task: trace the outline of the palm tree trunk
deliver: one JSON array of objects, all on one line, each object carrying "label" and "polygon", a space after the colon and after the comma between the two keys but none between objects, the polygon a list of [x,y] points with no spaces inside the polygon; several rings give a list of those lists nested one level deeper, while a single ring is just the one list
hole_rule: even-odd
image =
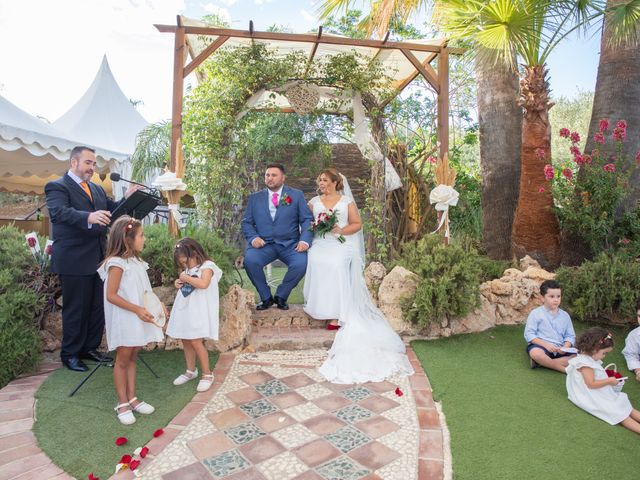
[{"label": "palm tree trunk", "polygon": [[[519,196],[513,226],[512,241],[514,254],[519,258],[528,255],[535,259],[544,267],[553,267],[558,265],[560,261],[559,225],[553,209],[553,199],[549,182],[545,181],[544,172],[545,165],[551,162],[551,132],[548,113],[553,104],[549,100],[549,85],[547,79],[547,70],[545,65],[524,66],[524,75],[521,81],[520,105],[524,108],[522,132],[521,169]],[[542,186],[545,192],[539,192]]]},{"label": "palm tree trunk", "polygon": [[520,174],[520,158],[522,127],[522,110],[518,104],[518,75],[515,71],[482,60],[483,56],[479,54],[476,61],[478,114],[479,118],[480,161],[482,176],[482,186],[481,195],[483,230],[483,247],[488,256],[495,259],[512,259],[511,235],[514,216],[517,203]]}]

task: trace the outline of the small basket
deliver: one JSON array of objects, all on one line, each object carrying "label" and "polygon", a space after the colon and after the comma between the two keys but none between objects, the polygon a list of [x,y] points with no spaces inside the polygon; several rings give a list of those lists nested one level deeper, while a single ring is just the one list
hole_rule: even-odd
[{"label": "small basket", "polygon": [[[610,363],[604,367],[606,373],[607,373],[608,377],[615,377],[615,375],[609,375],[609,371],[614,373],[618,373],[617,371],[617,367],[615,363]],[[621,392],[625,382],[623,381],[622,381],[617,384],[618,385],[612,386],[613,390],[617,392]]]},{"label": "small basket", "polygon": [[153,291],[144,291],[144,305],[145,309],[149,311],[153,315],[154,319],[154,324],[159,327],[162,328],[166,325],[166,318],[162,304],[160,300],[157,296]]}]

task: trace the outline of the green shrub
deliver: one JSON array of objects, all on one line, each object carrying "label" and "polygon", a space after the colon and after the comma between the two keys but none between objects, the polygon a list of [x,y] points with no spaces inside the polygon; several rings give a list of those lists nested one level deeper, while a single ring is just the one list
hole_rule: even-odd
[{"label": "green shrub", "polygon": [[479,255],[476,257],[480,273],[480,283],[502,277],[505,270],[514,266],[513,263],[507,260],[496,260],[484,255]]},{"label": "green shrub", "polygon": [[615,324],[628,323],[635,323],[635,304],[640,295],[640,263],[636,260],[630,259],[627,255],[603,252],[592,261],[587,261],[576,267],[563,267],[557,270],[557,279],[563,287],[563,302],[573,315],[583,320],[590,321],[606,322]]},{"label": "green shrub", "polygon": [[447,316],[463,316],[472,310],[478,303],[481,270],[479,266],[478,255],[474,250],[467,251],[456,245],[443,246],[441,236],[429,235],[417,242],[405,244],[399,264],[412,271],[420,277],[415,296],[404,301],[403,310],[407,319],[421,327]]},{"label": "green shrub", "polygon": [[25,274],[32,269],[34,264],[32,256],[26,244],[25,233],[12,225],[0,227],[0,270],[7,270],[11,276],[13,281],[18,281],[24,278]]},{"label": "green shrub", "polygon": [[[166,225],[156,224],[145,227],[145,233],[146,241],[142,256],[149,264],[149,276],[153,286],[166,285],[171,285],[177,276],[178,271],[174,263],[173,256],[175,245],[177,240],[172,238]],[[201,244],[204,250],[223,271],[223,277],[220,283],[220,294],[225,294],[230,285],[235,283],[234,262],[238,254],[237,250],[229,246],[214,232],[209,229],[198,227],[188,227],[183,234],[193,238]]]}]

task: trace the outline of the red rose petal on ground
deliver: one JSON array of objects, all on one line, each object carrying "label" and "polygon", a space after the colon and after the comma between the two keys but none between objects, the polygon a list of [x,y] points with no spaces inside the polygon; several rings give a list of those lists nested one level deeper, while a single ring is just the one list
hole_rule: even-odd
[{"label": "red rose petal on ground", "polygon": [[398,386],[395,390],[395,394],[400,397],[404,395],[404,394],[400,388]]},{"label": "red rose petal on ground", "polygon": [[128,454],[126,454],[122,456],[119,462],[120,463],[125,464],[129,464],[132,460],[132,456]]},{"label": "red rose petal on ground", "polygon": [[163,429],[158,429],[153,433],[153,437],[157,437],[156,438],[160,436],[164,433]]},{"label": "red rose petal on ground", "polygon": [[129,463],[129,467],[132,471],[134,470],[139,466],[140,462],[139,460],[133,460]]},{"label": "red rose petal on ground", "polygon": [[100,480],[99,477],[94,476],[93,472],[92,474],[91,472],[88,476],[88,480]]},{"label": "red rose petal on ground", "polygon": [[121,446],[127,443],[128,441],[129,440],[125,437],[118,437],[115,442],[115,443],[117,446]]},{"label": "red rose petal on ground", "polygon": [[145,458],[147,455],[149,451],[149,449],[146,445],[145,447],[143,447],[140,453],[140,457],[143,458]]}]

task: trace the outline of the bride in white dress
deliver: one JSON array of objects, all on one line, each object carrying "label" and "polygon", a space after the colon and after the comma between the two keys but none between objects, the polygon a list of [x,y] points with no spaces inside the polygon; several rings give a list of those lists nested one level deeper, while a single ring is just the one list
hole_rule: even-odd
[{"label": "bride in white dress", "polygon": [[[304,286],[305,312],[315,319],[336,319],[333,323],[340,325],[327,358],[318,371],[331,383],[349,384],[381,381],[395,374],[412,375],[414,371],[405,353],[405,344],[390,326],[382,313],[372,302],[364,278],[364,246],[361,219],[346,179],[333,168],[323,170],[317,179],[320,195],[313,198],[308,204],[316,220],[319,214],[335,212],[338,220],[336,227],[324,238],[316,236],[308,253],[308,262]],[[341,235],[347,240],[343,244],[337,239]]]}]

